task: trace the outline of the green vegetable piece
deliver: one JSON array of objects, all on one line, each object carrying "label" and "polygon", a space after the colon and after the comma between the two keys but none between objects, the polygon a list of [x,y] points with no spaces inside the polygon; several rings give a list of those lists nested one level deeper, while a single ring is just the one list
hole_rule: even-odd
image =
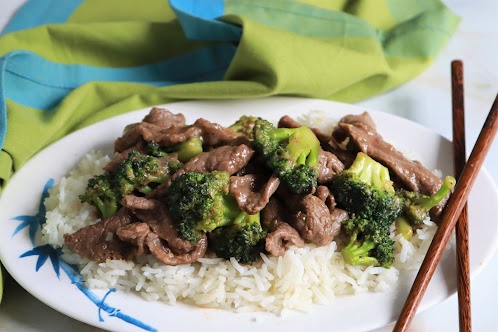
[{"label": "green vegetable piece", "polygon": [[116,213],[120,204],[121,196],[120,194],[113,185],[112,178],[108,175],[99,175],[89,179],[85,192],[79,196],[81,202],[85,202],[97,207],[101,214],[102,218],[106,218]]},{"label": "green vegetable piece", "polygon": [[260,213],[250,215],[245,212],[241,212],[234,220],[232,224],[223,227],[217,228],[209,234],[209,246],[218,257],[229,259],[233,257],[238,261],[244,263],[256,261],[261,256],[259,255],[264,249],[267,231],[262,228],[260,222]]},{"label": "green vegetable piece", "polygon": [[429,217],[429,211],[441,202],[441,200],[447,196],[455,186],[456,182],[455,178],[451,176],[446,176],[439,190],[435,194],[428,196],[419,193],[404,191],[401,193],[405,200],[403,212],[409,222],[416,225],[421,224]]},{"label": "green vegetable piece", "polygon": [[243,134],[252,140],[253,138],[253,128],[257,119],[259,118],[252,116],[243,115],[240,119],[230,126],[228,128]]},{"label": "green vegetable piece", "polygon": [[411,239],[413,235],[413,229],[411,225],[407,219],[402,215],[400,215],[396,218],[395,223],[396,229],[398,233],[402,234],[403,237],[407,240],[411,240]]},{"label": "green vegetable piece", "polygon": [[189,139],[174,146],[172,149],[173,152],[177,152],[179,161],[184,163],[190,160],[203,152],[202,141],[199,137],[193,137]]},{"label": "green vegetable piece", "polygon": [[390,237],[390,227],[401,211],[402,199],[396,195],[388,170],[382,165],[360,151],[350,168],[335,176],[332,181],[330,188],[339,207],[346,210],[350,217],[343,225],[343,229],[350,237],[349,244],[341,251],[346,263],[353,265],[379,265],[385,267],[390,267],[394,261],[394,242]]},{"label": "green vegetable piece", "polygon": [[262,154],[268,167],[278,176],[291,192],[298,194],[308,194],[316,187],[318,176],[318,158],[320,150],[320,143],[310,128],[304,126],[297,128],[276,128],[269,122],[259,117],[255,122],[253,129],[254,146],[258,152]]}]

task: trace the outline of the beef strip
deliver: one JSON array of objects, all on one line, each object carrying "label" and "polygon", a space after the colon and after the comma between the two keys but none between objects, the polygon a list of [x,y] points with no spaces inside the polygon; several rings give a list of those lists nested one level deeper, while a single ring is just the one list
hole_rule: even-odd
[{"label": "beef strip", "polygon": [[321,150],[319,154],[318,161],[318,184],[325,184],[330,183],[334,175],[343,171],[344,169],[344,164],[332,153],[327,151]]},{"label": "beef strip", "polygon": [[144,117],[143,122],[151,123],[165,129],[173,127],[184,127],[186,124],[186,120],[183,114],[179,113],[180,114],[174,114],[167,110],[162,108],[153,107],[149,113],[149,114]]},{"label": "beef strip", "polygon": [[296,230],[287,223],[283,221],[286,217],[286,214],[282,205],[276,198],[272,197],[261,213],[261,222],[264,228],[268,229],[270,233],[266,236],[265,248],[269,253],[275,256],[282,256],[289,247],[293,245],[300,247],[304,246],[304,241]]},{"label": "beef strip", "polygon": [[169,178],[157,187],[157,188],[147,195],[148,198],[156,198],[165,196],[172,181],[182,174],[189,172],[201,172],[224,171],[232,175],[236,173],[245,167],[254,154],[254,150],[243,143],[242,145],[236,146],[224,146],[202,153],[188,161],[184,166],[176,172]]},{"label": "beef strip", "polygon": [[417,161],[411,161],[405,158],[402,153],[398,151],[390,144],[384,141],[381,135],[376,131],[376,127],[369,113],[365,112],[360,115],[349,115],[342,118],[334,132],[333,136],[340,140],[349,137],[360,150],[372,158],[386,166],[400,178],[411,191],[419,192],[427,195],[431,195],[438,191],[442,183],[440,179]]},{"label": "beef strip", "polygon": [[315,191],[314,195],[324,202],[329,209],[332,221],[332,233],[335,238],[340,232],[341,226],[343,222],[349,219],[348,213],[344,210],[336,207],[336,203],[334,197],[330,191],[327,186],[318,186]]},{"label": "beef strip", "polygon": [[197,119],[192,125],[186,126],[184,116],[180,114],[175,115],[163,109],[153,108],[150,113],[146,116],[142,122],[129,125],[126,129],[124,135],[115,141],[115,152],[121,152],[135,145],[141,141],[151,142],[152,140],[162,146],[172,146],[194,137],[200,137],[204,146],[237,145],[244,143],[248,144],[248,138],[229,128],[227,128],[202,118]]},{"label": "beef strip", "polygon": [[84,227],[72,234],[64,234],[65,245],[72,250],[81,256],[90,260],[98,262],[103,262],[109,259],[126,259],[132,252],[132,247],[127,243],[120,240],[115,234],[117,230],[133,222],[133,217],[129,210],[125,208],[121,208],[116,214],[95,224]]},{"label": "beef strip", "polygon": [[169,215],[166,205],[157,200],[149,199],[143,197],[139,197],[131,195],[128,195],[123,198],[123,205],[130,209],[142,222],[147,224],[151,231],[167,242],[168,246],[174,253],[180,255],[192,251],[195,245],[186,240],[181,237]]},{"label": "beef strip", "polygon": [[125,226],[121,227],[116,231],[116,235],[123,241],[132,243],[136,248],[134,256],[140,256],[149,253],[148,248],[145,243],[146,236],[150,233],[150,229],[147,223],[133,223]]},{"label": "beef strip", "polygon": [[337,234],[337,226],[332,219],[330,211],[323,200],[311,194],[306,196],[288,195],[284,201],[290,211],[290,215],[288,220],[289,224],[297,230],[303,239],[314,243],[320,246],[329,244]]},{"label": "beef strip", "polygon": [[[437,192],[442,184],[442,180],[427,169],[418,161],[411,161],[406,158],[390,144],[384,141],[381,135],[377,132],[375,124],[368,113],[365,112],[359,115],[348,115],[342,118],[333,133],[334,140],[339,145],[349,138],[361,151],[390,169],[411,191],[419,192],[426,195],[431,195]],[[444,199],[433,211],[435,215],[439,215],[447,199]]]},{"label": "beef strip", "polygon": [[280,183],[280,179],[274,175],[271,176],[269,180],[265,183],[264,182],[267,177],[260,174],[249,174],[242,176],[230,176],[230,184],[229,193],[235,198],[240,209],[250,214],[255,214],[262,210],[267,204],[271,196],[277,189]]},{"label": "beef strip", "polygon": [[187,162],[182,169],[185,172],[200,172],[223,171],[227,172],[232,175],[247,165],[247,164],[254,154],[254,150],[245,144],[237,146],[223,146],[207,152],[204,152]]},{"label": "beef strip", "polygon": [[158,235],[152,232],[147,235],[147,236],[145,241],[150,251],[153,255],[164,263],[168,265],[177,265],[195,263],[197,259],[202,258],[205,254],[207,250],[207,236],[204,234],[198,243],[194,246],[193,250],[187,253],[180,255],[176,255],[166,246]]},{"label": "beef strip", "polygon": [[277,228],[273,231],[267,235],[265,242],[265,248],[271,255],[276,256],[280,256],[284,255],[286,250],[293,245],[300,247],[304,246],[304,241],[296,230],[288,224],[284,222],[279,222]]},{"label": "beef strip", "polygon": [[174,132],[180,130],[181,128],[185,128],[185,117],[181,114],[174,114],[164,109],[157,108],[153,108],[148,115],[144,118],[142,122],[132,124],[126,127],[123,136],[117,139],[114,146],[115,152],[122,152],[125,150],[135,146],[141,142],[148,141],[155,141],[154,137],[163,131],[169,131]]}]

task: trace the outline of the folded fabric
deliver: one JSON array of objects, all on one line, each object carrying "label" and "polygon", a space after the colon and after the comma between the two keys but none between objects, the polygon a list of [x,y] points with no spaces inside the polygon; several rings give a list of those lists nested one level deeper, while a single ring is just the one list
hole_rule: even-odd
[{"label": "folded fabric", "polygon": [[272,1],[252,0],[149,0],[145,2],[120,0],[30,0],[20,9],[5,29],[0,39],[0,185],[5,186],[9,178],[35,153],[50,143],[75,130],[108,117],[152,105],[180,99],[251,98],[282,94],[329,99],[352,102],[388,91],[413,78],[427,68],[455,30],[460,19],[438,0],[408,1],[383,0],[375,1],[276,0]]}]

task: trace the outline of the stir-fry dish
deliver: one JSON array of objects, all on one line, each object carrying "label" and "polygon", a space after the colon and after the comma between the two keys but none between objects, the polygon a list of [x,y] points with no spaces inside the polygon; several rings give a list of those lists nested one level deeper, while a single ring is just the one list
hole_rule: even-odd
[{"label": "stir-fry dish", "polygon": [[[216,264],[226,260],[238,267],[261,269],[261,264],[273,264],[268,258],[283,256],[290,249],[331,247],[333,252],[340,253],[343,265],[389,269],[394,264],[399,251],[396,242],[398,233],[407,244],[431,219],[437,221],[455,183],[451,176],[441,179],[416,161],[411,161],[382,138],[368,113],[344,116],[330,132],[322,132],[316,128],[304,126],[289,116],[283,116],[276,125],[262,118],[246,115],[227,127],[200,118],[188,125],[184,116],[154,107],[141,122],[128,125],[114,144],[115,154],[99,174],[90,178],[78,194],[79,204],[94,206],[94,222],[67,229],[63,236],[64,250],[75,253],[86,262],[102,263],[123,260],[142,264],[153,259],[160,265],[175,266],[215,259]],[[44,236],[50,237],[51,230],[44,228]]]}]

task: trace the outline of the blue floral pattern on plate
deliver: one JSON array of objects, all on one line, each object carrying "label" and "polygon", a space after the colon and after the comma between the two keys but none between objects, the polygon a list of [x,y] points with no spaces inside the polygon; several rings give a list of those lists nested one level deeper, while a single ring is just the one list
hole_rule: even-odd
[{"label": "blue floral pattern on plate", "polygon": [[22,221],[14,231],[12,237],[16,236],[23,229],[28,228],[29,235],[33,248],[20,255],[20,258],[34,256],[38,257],[35,268],[37,272],[49,259],[57,278],[60,278],[60,268],[64,271],[73,284],[92,302],[96,305],[99,321],[103,322],[102,311],[106,312],[111,317],[116,317],[128,323],[147,331],[158,331],[153,327],[144,323],[139,320],[121,312],[120,309],[110,306],[105,302],[110,294],[117,291],[113,288],[109,289],[105,295],[101,299],[87,288],[84,283],[84,280],[79,273],[78,269],[62,260],[60,256],[61,252],[48,244],[36,246],[36,235],[46,221],[45,216],[46,212],[44,202],[48,195],[48,191],[54,184],[54,179],[49,179],[46,183],[43,190],[38,207],[38,212],[34,215],[22,215],[11,218],[11,220]]}]

